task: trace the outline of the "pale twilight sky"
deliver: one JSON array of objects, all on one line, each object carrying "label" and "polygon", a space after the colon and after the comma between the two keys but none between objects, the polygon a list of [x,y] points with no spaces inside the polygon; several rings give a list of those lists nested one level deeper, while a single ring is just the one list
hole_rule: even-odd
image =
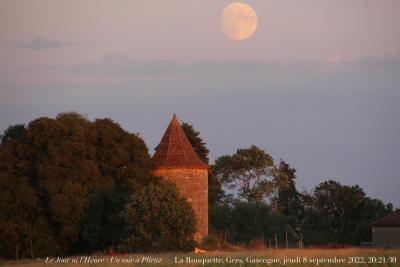
[{"label": "pale twilight sky", "polygon": [[220,30],[220,16],[224,7],[232,1],[147,0],[83,1],[71,0],[1,0],[0,5],[0,131],[15,123],[25,123],[40,116],[55,116],[58,112],[77,111],[91,118],[110,117],[119,122],[127,130],[140,133],[152,153],[174,112],[183,120],[194,124],[208,144],[212,159],[252,144],[262,147],[278,161],[282,157],[298,170],[298,188],[309,190],[323,180],[334,179],[346,184],[359,184],[370,196],[389,201],[400,207],[399,187],[400,142],[400,0],[262,0],[244,1],[253,7],[258,16],[258,27],[254,35],[246,41],[236,42],[225,37]]}]

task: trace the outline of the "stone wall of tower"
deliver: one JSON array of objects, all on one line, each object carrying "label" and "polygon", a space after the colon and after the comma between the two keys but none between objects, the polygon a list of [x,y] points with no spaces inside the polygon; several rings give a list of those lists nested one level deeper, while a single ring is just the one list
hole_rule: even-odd
[{"label": "stone wall of tower", "polygon": [[181,195],[185,197],[191,204],[195,213],[197,223],[196,227],[195,240],[200,241],[208,235],[208,169],[201,169],[179,168],[174,169],[166,168],[154,169],[154,174],[176,184],[177,188]]}]

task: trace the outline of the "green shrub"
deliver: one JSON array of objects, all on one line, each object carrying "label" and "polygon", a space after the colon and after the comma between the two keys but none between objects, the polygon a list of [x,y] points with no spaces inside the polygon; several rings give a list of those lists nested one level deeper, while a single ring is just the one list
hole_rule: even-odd
[{"label": "green shrub", "polygon": [[141,190],[134,193],[126,205],[122,215],[126,225],[124,236],[127,236],[122,245],[119,249],[127,252],[164,251],[188,251],[193,250],[195,243],[193,239],[196,223],[194,212],[191,206],[187,200],[178,194],[175,185],[162,180],[150,183]]}]

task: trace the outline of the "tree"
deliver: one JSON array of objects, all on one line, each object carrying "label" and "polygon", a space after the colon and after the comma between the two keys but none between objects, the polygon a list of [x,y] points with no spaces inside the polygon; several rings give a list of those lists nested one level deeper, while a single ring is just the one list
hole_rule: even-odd
[{"label": "tree", "polygon": [[23,257],[33,258],[37,256],[54,255],[61,251],[60,250],[51,232],[41,209],[37,192],[29,183],[29,178],[21,176],[16,176],[8,172],[0,171],[0,246],[1,256],[15,256],[16,259]]},{"label": "tree", "polygon": [[[4,183],[0,183],[0,194],[9,199],[0,206],[0,214],[8,214],[8,211],[21,210],[20,216],[31,234],[15,230],[18,235],[14,239],[24,246],[25,251],[29,251],[24,244],[28,244],[39,224],[48,230],[48,240],[53,240],[57,245],[49,246],[58,250],[47,255],[78,253],[83,249],[83,227],[82,222],[95,196],[106,187],[112,191],[118,188],[124,188],[124,194],[128,195],[146,185],[151,179],[151,160],[146,145],[138,135],[126,132],[116,123],[110,119],[99,119],[93,122],[76,113],[63,113],[54,118],[43,117],[30,122],[26,128],[20,125],[10,127],[3,136],[0,148],[1,178]],[[27,207],[22,209],[19,202],[9,198],[7,194],[9,181],[17,181],[14,189],[18,192],[33,192],[21,194],[21,199],[32,196],[32,200],[24,202]],[[24,209],[35,211],[29,218],[23,213]],[[114,229],[104,228],[103,234],[111,234],[104,231],[115,231]],[[108,212],[115,211],[110,209],[103,212],[106,217]],[[10,218],[2,216],[3,223]],[[34,204],[38,208],[33,209],[29,206]],[[15,253],[3,255],[11,257]]]},{"label": "tree", "polygon": [[340,242],[341,236],[347,219],[362,201],[365,195],[362,189],[358,185],[352,186],[344,186],[335,181],[330,180],[325,182],[324,182],[317,186],[314,192],[314,197],[315,205],[320,213],[321,216],[326,219],[325,222],[328,227],[335,236],[336,242]]},{"label": "tree", "polygon": [[131,134],[122,129],[119,124],[110,119],[96,119],[94,124],[96,135],[96,160],[101,176],[113,181],[113,183],[124,185],[126,189],[132,191],[141,187],[151,181],[152,177],[151,173],[152,165],[151,158],[147,147],[142,138],[137,134]]},{"label": "tree", "polygon": [[210,207],[219,203],[224,199],[229,198],[229,194],[227,196],[222,188],[222,184],[221,183],[213,173],[209,171],[208,176],[208,202]]},{"label": "tree", "polygon": [[194,236],[196,223],[194,212],[189,202],[183,197],[178,194],[175,185],[163,180],[149,184],[141,190],[133,194],[122,213],[122,217],[126,225],[124,235],[128,237],[124,241],[122,249],[130,252],[159,251],[189,251],[193,249],[194,245],[193,236]]},{"label": "tree", "polygon": [[122,186],[117,186],[110,188],[105,188],[97,192],[90,202],[89,207],[82,220],[82,237],[83,241],[87,242],[90,250],[102,250],[104,251],[110,247],[114,247],[120,243],[124,238],[123,231],[115,231],[115,229],[124,229],[125,224],[121,216],[121,213],[124,209],[130,195],[126,193]]},{"label": "tree", "polygon": [[275,187],[275,183],[273,180],[274,171],[275,169],[272,157],[263,150],[253,145],[249,148],[245,149],[238,149],[235,154],[222,156],[216,159],[215,164],[212,168],[212,173],[219,181],[230,189],[238,189],[238,196],[249,202],[261,202],[266,196],[270,196]]},{"label": "tree", "polygon": [[77,114],[59,114],[56,119],[44,118],[40,118],[31,122],[28,128],[28,136],[32,145],[31,148],[35,153],[33,160],[35,172],[33,178],[37,184],[39,192],[41,193],[42,203],[49,216],[49,220],[58,234],[58,238],[61,246],[65,252],[72,250],[72,245],[79,241],[81,231],[80,220],[84,214],[88,206],[89,200],[92,196],[102,185],[106,180],[102,178],[96,163],[96,136],[92,123],[85,118]]},{"label": "tree", "polygon": [[193,125],[190,124],[185,122],[182,122],[182,128],[184,131],[198,157],[204,162],[208,164],[209,162],[209,151],[204,141],[201,137],[199,132],[194,129]]},{"label": "tree", "polygon": [[12,139],[16,139],[21,141],[25,141],[26,139],[26,135],[27,131],[24,124],[19,124],[8,127],[7,129],[6,129],[3,135],[0,135],[0,139],[1,143],[5,143],[8,140]]},{"label": "tree", "polygon": [[393,206],[391,203],[385,204],[379,199],[374,199],[369,197],[365,197],[362,201],[358,207],[358,209],[351,213],[351,229],[347,230],[348,236],[352,238],[351,243],[356,244],[360,244],[360,242],[370,242],[372,239],[371,223],[383,217],[388,214],[393,212]]},{"label": "tree", "polygon": [[304,207],[302,201],[302,195],[297,190],[295,185],[296,173],[296,169],[291,168],[289,164],[282,160],[281,160],[277,170],[274,175],[277,187],[277,191],[276,195],[273,199],[272,203],[276,211],[281,212],[285,216],[288,228],[291,234],[295,236],[297,240],[301,242],[302,236],[302,230],[305,218]]},{"label": "tree", "polygon": [[232,216],[232,206],[227,203],[215,203],[215,204],[209,207],[209,226],[212,232],[217,235],[225,242],[226,242],[228,238],[228,234],[232,231],[232,222],[234,218]]},{"label": "tree", "polygon": [[34,231],[34,226],[33,221],[36,219],[38,210],[38,199],[36,193],[30,186],[26,177],[17,177],[9,173],[4,172],[0,172],[0,188],[2,189],[0,193],[0,245],[1,250],[10,255],[15,253],[16,261],[21,256],[20,253],[22,246],[24,246],[26,235],[32,242],[32,234]]},{"label": "tree", "polygon": [[[359,210],[360,206],[363,201],[365,194],[361,188],[357,185],[351,186],[343,185],[336,181],[330,180],[319,184],[314,190],[314,193],[312,197],[312,207],[307,215],[307,223],[306,221],[307,234],[306,243],[322,244],[331,243],[354,243],[355,236],[353,235],[354,225],[352,222],[352,214]],[[354,218],[357,220],[360,218]]]},{"label": "tree", "polygon": [[298,193],[295,186],[296,173],[296,169],[291,168],[289,164],[282,160],[281,160],[277,169],[274,175],[277,186],[277,194],[274,199],[274,203],[277,209],[281,211],[285,214],[289,214],[298,200]]},{"label": "tree", "polygon": [[43,209],[40,204],[39,192],[37,190],[32,175],[33,171],[30,162],[32,155],[27,134],[27,130],[24,125],[15,125],[7,128],[1,138],[0,153],[0,251],[2,251],[2,256],[14,257],[18,259],[20,257],[30,257],[48,255],[53,255],[59,252],[59,247],[55,241],[48,224]]}]

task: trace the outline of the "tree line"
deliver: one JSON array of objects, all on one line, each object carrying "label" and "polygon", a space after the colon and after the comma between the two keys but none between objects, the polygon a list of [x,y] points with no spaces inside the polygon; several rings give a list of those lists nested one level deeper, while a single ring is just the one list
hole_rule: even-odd
[{"label": "tree line", "polygon": [[[392,203],[385,204],[381,200],[368,197],[359,185],[344,185],[337,181],[329,180],[320,183],[310,192],[299,192],[296,186],[296,170],[283,160],[275,164],[272,155],[254,145],[248,148],[239,149],[232,155],[225,155],[217,158],[211,168],[209,176],[209,220],[212,238],[212,242],[222,243],[227,242],[237,244],[248,245],[255,241],[264,246],[279,247],[294,247],[332,245],[359,245],[364,242],[371,242],[371,223],[393,211]],[[195,151],[203,151],[202,158],[208,158],[208,151],[198,132],[193,129],[185,129],[189,136],[194,134],[199,140],[192,145],[201,147]]]},{"label": "tree line", "polygon": [[174,185],[152,175],[152,162],[147,146],[139,135],[126,132],[115,122],[110,119],[98,119],[91,121],[77,113],[63,113],[54,118],[43,117],[32,121],[27,125],[15,125],[8,128],[1,137],[0,154],[0,257],[13,258],[70,255],[103,251],[111,247],[124,252],[174,250],[191,250],[194,244],[193,237],[195,229],[194,213],[188,201],[179,195]]},{"label": "tree line", "polygon": [[[189,202],[179,195],[175,185],[152,175],[152,163],[148,148],[139,134],[128,133],[117,123],[110,119],[98,119],[91,121],[76,113],[61,113],[55,118],[44,117],[33,120],[27,125],[11,125],[1,137],[0,150],[0,257],[13,258],[69,255],[105,251],[110,248],[124,252],[169,251],[188,251],[194,248],[195,217]],[[369,198],[358,185],[348,186],[331,180],[321,183],[311,192],[299,192],[296,187],[296,170],[283,160],[276,165],[271,155],[255,146],[238,150],[235,154],[222,156],[216,159],[209,172],[209,211],[210,239],[217,243],[249,244],[255,240],[273,244],[312,245],[331,243],[359,244],[364,241],[370,241],[370,223],[392,211],[393,207],[379,200]],[[190,123],[181,124],[196,153],[203,162],[209,163],[209,151],[199,133]]]}]

